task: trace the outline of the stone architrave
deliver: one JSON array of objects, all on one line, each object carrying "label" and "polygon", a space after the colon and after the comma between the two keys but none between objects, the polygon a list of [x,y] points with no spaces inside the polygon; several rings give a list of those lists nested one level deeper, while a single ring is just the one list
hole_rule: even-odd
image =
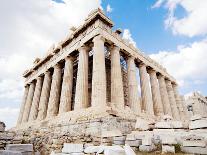
[{"label": "stone architrave", "polygon": [[23,99],[20,110],[18,119],[17,124],[18,125],[20,125],[21,124],[24,111],[27,97],[29,91],[29,87],[27,84],[25,87]]},{"label": "stone architrave", "polygon": [[123,84],[121,68],[120,59],[120,52],[119,54],[120,49],[119,47],[112,45],[110,52],[111,54],[111,103],[116,105],[115,106],[115,107],[122,108],[124,108],[124,97]]},{"label": "stone architrave", "polygon": [[150,81],[151,87],[152,97],[154,105],[153,104],[155,115],[160,116],[164,115],[163,107],[161,98],[160,93],[158,82],[156,72],[156,71],[152,69],[148,71],[150,76]]},{"label": "stone architrave", "polygon": [[93,42],[94,43],[93,50],[93,66],[92,83],[92,104],[91,102],[92,107],[105,107],[106,105],[106,76],[105,59],[105,51],[104,44],[105,40],[101,35],[97,35],[99,36],[94,37]]},{"label": "stone architrave", "polygon": [[138,83],[136,77],[136,68],[135,64],[134,57],[130,56],[129,58],[128,56],[127,63],[127,71],[128,79],[127,77],[128,81],[128,100],[131,110],[135,112],[134,113],[138,115],[141,114],[141,110],[140,99],[138,93]]},{"label": "stone architrave", "polygon": [[29,87],[29,90],[26,102],[24,111],[23,115],[22,122],[27,122],[28,121],[31,108],[33,98],[35,87],[35,81],[32,81]]},{"label": "stone architrave", "polygon": [[176,84],[172,84],[173,89],[175,97],[175,98],[177,105],[177,106],[179,110],[180,119],[184,121],[185,119],[185,114],[182,104],[180,96],[178,91],[177,86]]},{"label": "stone architrave", "polygon": [[164,114],[167,115],[172,116],[171,107],[170,108],[170,103],[166,87],[164,76],[160,74],[159,76],[158,74],[158,78],[160,93],[161,97],[164,111]]},{"label": "stone architrave", "polygon": [[41,93],[39,107],[38,112],[39,110],[37,119],[39,120],[43,120],[46,116],[47,112],[48,104],[50,93],[52,78],[50,71],[46,71],[44,77],[44,79]]},{"label": "stone architrave", "polygon": [[78,49],[79,51],[78,65],[77,78],[76,85],[75,102],[74,108],[75,110],[79,109],[86,108],[89,106],[88,99],[88,55],[89,49],[85,44]]},{"label": "stone architrave", "polygon": [[166,85],[167,90],[170,103],[171,107],[172,115],[174,119],[179,120],[180,120],[179,112],[177,106],[174,93],[172,86],[172,85],[171,81],[167,80],[166,81],[165,79]]},{"label": "stone architrave", "polygon": [[61,78],[62,70],[60,64],[56,64],[54,67],[54,72],[52,77],[52,81],[50,93],[50,96],[48,104],[47,116],[48,118],[52,116],[56,116],[58,112],[59,106],[60,97],[61,89]]},{"label": "stone architrave", "polygon": [[146,66],[144,63],[141,63],[139,66],[140,82],[141,88],[142,104],[142,109],[146,111],[148,114],[153,115],[154,115],[153,104],[152,97],[150,92],[150,88],[149,84],[150,84],[149,78],[147,73]]},{"label": "stone architrave", "polygon": [[37,78],[37,80],[35,90],[33,99],[32,103],[31,110],[29,117],[29,121],[31,121],[36,120],[38,113],[39,104],[40,98],[42,87],[43,82],[43,78],[41,76]]},{"label": "stone architrave", "polygon": [[71,106],[72,94],[73,78],[73,59],[70,57],[66,57],[65,60],[65,65],[63,79],[61,94],[60,101],[59,114],[62,114],[60,113],[71,111]]}]

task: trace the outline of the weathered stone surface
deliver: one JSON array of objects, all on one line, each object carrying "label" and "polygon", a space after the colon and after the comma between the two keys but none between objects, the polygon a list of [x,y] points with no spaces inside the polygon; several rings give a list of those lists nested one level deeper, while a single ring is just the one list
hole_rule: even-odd
[{"label": "weathered stone surface", "polygon": [[192,140],[194,141],[190,140],[184,140],[182,144],[182,146],[187,147],[206,147],[206,142],[203,140]]},{"label": "weathered stone surface", "polygon": [[203,119],[199,120],[191,121],[189,125],[189,129],[196,129],[207,128],[207,120],[206,119]]},{"label": "weathered stone surface", "polygon": [[144,137],[142,140],[142,145],[149,146],[153,145],[152,144],[152,137]]},{"label": "weathered stone surface", "polygon": [[153,145],[148,146],[144,145],[140,145],[139,148],[140,151],[145,152],[151,152],[155,150],[157,148]]},{"label": "weathered stone surface", "polygon": [[136,155],[132,148],[127,144],[126,143],[124,147],[125,153],[127,155]]},{"label": "weathered stone surface", "polygon": [[181,151],[187,153],[199,154],[206,155],[207,151],[207,147],[203,148],[201,147],[181,147]]},{"label": "weathered stone surface", "polygon": [[23,155],[20,151],[16,151],[6,150],[0,150],[0,155]]},{"label": "weathered stone surface", "polygon": [[149,128],[149,124],[146,120],[139,118],[137,118],[135,126],[135,130],[136,129],[143,131],[150,129]]},{"label": "weathered stone surface", "polygon": [[135,140],[133,141],[127,140],[126,139],[125,144],[127,144],[132,147],[139,147],[137,146],[141,145],[141,140]]},{"label": "weathered stone surface", "polygon": [[174,146],[166,145],[162,145],[162,153],[175,153],[175,147]]},{"label": "weathered stone surface", "polygon": [[31,144],[9,144],[6,146],[6,150],[18,151],[23,152],[32,152],[33,150],[33,145]]},{"label": "weathered stone surface", "polygon": [[168,129],[172,128],[171,124],[168,122],[158,122],[156,123],[155,124],[155,128],[162,128],[160,129],[164,128],[162,129]]},{"label": "weathered stone surface", "polygon": [[68,143],[64,143],[64,145],[62,151],[64,153],[79,153],[83,152],[83,144],[76,144]]},{"label": "weathered stone surface", "polygon": [[173,145],[173,144],[177,144],[176,140],[174,136],[162,136],[161,140],[162,144]]}]

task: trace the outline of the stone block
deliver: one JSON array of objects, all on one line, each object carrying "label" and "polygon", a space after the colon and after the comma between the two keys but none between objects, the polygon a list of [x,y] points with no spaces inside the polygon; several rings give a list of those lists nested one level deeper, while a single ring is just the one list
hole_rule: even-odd
[{"label": "stone block", "polygon": [[190,118],[190,121],[193,121],[202,119],[202,116],[198,114],[194,115]]},{"label": "stone block", "polygon": [[175,147],[174,146],[166,145],[162,145],[162,153],[175,153]]},{"label": "stone block", "polygon": [[127,144],[132,147],[139,147],[137,146],[141,145],[141,140],[135,140],[133,141],[127,140],[126,139],[125,144]]},{"label": "stone block", "polygon": [[135,135],[133,134],[129,134],[126,136],[126,140],[132,141],[136,140]]},{"label": "stone block", "polygon": [[171,121],[171,123],[172,127],[176,129],[180,129],[183,128],[183,123],[180,121]]},{"label": "stone block", "polygon": [[185,147],[181,146],[181,151],[187,153],[195,154],[199,154],[206,155],[207,153],[207,147],[203,148],[204,147]]},{"label": "stone block", "polygon": [[10,150],[24,152],[32,152],[33,150],[33,145],[31,144],[9,144],[6,146],[6,150]]},{"label": "stone block", "polygon": [[112,140],[117,141],[124,141],[126,138],[126,136],[122,136],[116,137],[118,136],[112,138],[114,139]]},{"label": "stone block", "polygon": [[162,144],[173,145],[173,144],[177,144],[175,137],[171,136],[162,136],[161,141]]},{"label": "stone block", "polygon": [[169,129],[173,127],[172,126],[170,122],[166,122],[162,121],[164,122],[159,122],[155,123],[155,128],[165,129]]},{"label": "stone block", "polygon": [[83,152],[83,144],[76,144],[68,143],[64,143],[64,145],[62,151],[64,153],[79,153]]},{"label": "stone block", "polygon": [[88,153],[93,153],[100,152],[100,153],[104,151],[105,146],[89,146],[83,150],[85,151],[83,152]]},{"label": "stone block", "polygon": [[189,129],[198,129],[207,128],[207,120],[203,119],[202,120],[198,120],[192,121],[189,123]]},{"label": "stone block", "polygon": [[152,145],[152,137],[144,137],[142,140],[142,145],[148,146]]},{"label": "stone block", "polygon": [[146,120],[139,118],[137,118],[135,126],[135,129],[142,130],[140,131],[145,131],[149,129],[149,124]]},{"label": "stone block", "polygon": [[0,150],[0,155],[22,155],[22,153],[18,151],[4,150]]},{"label": "stone block", "polygon": [[184,140],[182,144],[184,147],[206,147],[206,142],[203,140],[194,140],[192,141],[188,140]]},{"label": "stone block", "polygon": [[125,155],[125,151],[122,147],[118,146],[108,146],[110,147],[106,147],[104,150],[104,155]]},{"label": "stone block", "polygon": [[124,145],[125,144],[125,140],[121,140],[119,141],[113,141],[113,144],[118,145]]},{"label": "stone block", "polygon": [[156,149],[155,145],[145,146],[147,145],[140,145],[139,147],[139,151],[144,152],[151,152],[155,150]]},{"label": "stone block", "polygon": [[133,149],[127,144],[126,143],[124,147],[125,153],[127,155],[136,155]]}]

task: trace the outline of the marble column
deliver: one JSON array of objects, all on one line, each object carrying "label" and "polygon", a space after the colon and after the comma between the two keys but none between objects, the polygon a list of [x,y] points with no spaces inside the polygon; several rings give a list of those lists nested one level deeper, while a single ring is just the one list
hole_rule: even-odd
[{"label": "marble column", "polygon": [[127,76],[128,84],[128,100],[131,110],[135,112],[134,113],[138,115],[141,114],[141,106],[140,99],[138,93],[138,83],[136,77],[136,68],[135,64],[134,57],[130,56],[129,58],[128,56],[127,63],[127,74],[128,78]]},{"label": "marble column", "polygon": [[177,106],[179,110],[180,119],[183,120],[185,120],[185,115],[181,100],[178,90],[177,85],[176,84],[172,84],[173,89],[174,93]]},{"label": "marble column", "polygon": [[37,80],[34,93],[32,104],[31,110],[29,118],[29,122],[30,121],[36,120],[38,113],[39,104],[42,87],[43,79],[41,76],[37,78]]},{"label": "marble column", "polygon": [[120,52],[119,54],[120,49],[119,47],[112,45],[111,50],[110,48],[111,58],[111,103],[115,105],[115,107],[122,108],[124,108],[124,97],[123,84],[121,68],[120,59]]},{"label": "marble column", "polygon": [[171,107],[172,115],[174,119],[179,120],[180,120],[179,112],[177,106],[174,93],[172,86],[172,85],[171,81],[166,79],[165,82],[166,82],[166,86],[167,90],[170,103]]},{"label": "marble column", "polygon": [[48,103],[49,99],[51,86],[52,78],[50,71],[46,71],[44,77],[44,79],[41,93],[39,107],[38,112],[39,110],[38,115],[37,119],[39,120],[41,120],[45,119],[45,118],[47,114]]},{"label": "marble column", "polygon": [[28,95],[29,89],[29,85],[26,85],[25,87],[23,99],[20,110],[18,119],[17,124],[17,126],[21,124],[24,111],[27,97]]},{"label": "marble column", "polygon": [[32,81],[29,87],[29,90],[26,102],[24,111],[23,115],[22,122],[27,122],[28,121],[31,108],[33,98],[35,87],[35,81]]},{"label": "marble column", "polygon": [[61,89],[61,80],[62,70],[60,64],[56,64],[54,67],[54,72],[52,76],[52,81],[49,100],[48,104],[47,117],[47,118],[52,117],[57,115],[59,110],[59,105]]},{"label": "marble column", "polygon": [[94,43],[93,50],[93,65],[92,82],[92,104],[91,102],[92,107],[105,107],[106,105],[106,76],[105,59],[105,49],[104,44],[105,40],[101,35],[97,35],[99,36],[94,37],[93,42]]},{"label": "marble column", "polygon": [[143,63],[142,62],[139,66],[140,81],[141,89],[142,103],[143,107],[142,105],[143,110],[147,111],[145,112],[151,115],[154,115],[153,104],[152,98],[150,90],[150,85],[149,85],[150,83],[146,68],[146,65]]},{"label": "marble column", "polygon": [[73,58],[69,57],[66,57],[65,60],[65,65],[64,70],[63,81],[62,85],[60,101],[59,114],[66,112],[71,111],[72,92],[73,80]]},{"label": "marble column", "polygon": [[172,116],[171,108],[169,99],[166,87],[164,76],[160,74],[158,77],[159,86],[161,98],[163,106],[165,116],[166,115]]},{"label": "marble column", "polygon": [[147,72],[149,72],[150,78],[151,89],[153,102],[154,111],[155,115],[160,116],[164,115],[164,112],[161,98],[160,93],[158,82],[156,72],[154,69],[151,69]]},{"label": "marble column", "polygon": [[89,48],[87,46],[83,45],[78,49],[79,53],[78,64],[77,79],[76,83],[75,100],[74,110],[85,108],[87,108],[89,106],[88,101],[88,56]]}]

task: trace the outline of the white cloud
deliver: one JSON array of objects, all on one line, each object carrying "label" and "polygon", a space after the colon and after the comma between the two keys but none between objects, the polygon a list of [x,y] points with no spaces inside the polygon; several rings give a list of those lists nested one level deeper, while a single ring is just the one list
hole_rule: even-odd
[{"label": "white cloud", "polygon": [[2,107],[4,108],[0,108],[0,121],[2,121],[6,124],[6,128],[8,129],[15,126],[16,125],[17,117],[18,119],[19,108],[7,107]]},{"label": "white cloud", "polygon": [[130,43],[134,45],[134,47],[136,47],[136,43],[133,39],[131,33],[129,29],[124,29],[123,34],[123,39],[125,39],[129,41],[129,43]]},{"label": "white cloud", "polygon": [[207,71],[206,73],[207,63],[206,59],[207,57],[207,41],[205,38],[204,40],[195,42],[191,44],[187,45],[178,46],[176,51],[160,51],[159,53],[150,55],[150,57],[156,60],[166,67],[170,74],[174,76],[182,85],[182,86],[191,85],[198,85],[203,83],[207,81]]},{"label": "white cloud", "polygon": [[[151,7],[153,8],[157,8],[163,5],[164,5],[164,7],[168,9],[168,15],[165,21],[165,26],[172,29],[173,33],[176,34],[184,35],[190,37],[191,37],[199,35],[206,35],[207,33],[207,15],[206,17],[207,11],[207,1],[205,0],[199,0],[201,1],[195,0],[159,0]],[[175,12],[177,8],[177,6],[181,6],[186,12],[186,14],[184,17],[180,18],[179,18],[175,16]]]},{"label": "white cloud", "polygon": [[113,8],[111,8],[110,4],[108,4],[106,10],[109,14],[110,13],[113,11]]},{"label": "white cloud", "polygon": [[8,115],[4,111],[6,105],[11,105],[6,107],[6,111],[17,109],[21,103],[21,99],[23,95],[23,81],[22,74],[26,69],[30,68],[35,57],[41,57],[45,54],[47,50],[53,43],[57,43],[61,40],[65,38],[69,33],[69,28],[72,26],[77,26],[81,24],[84,20],[87,15],[94,9],[98,8],[101,4],[101,0],[63,0],[64,3],[58,3],[51,0],[21,0],[23,1],[15,0],[2,0],[0,7],[0,17],[1,21],[0,28],[0,40],[1,44],[0,49],[0,64],[1,68],[0,83],[0,120],[5,120],[9,127],[15,123],[11,122],[17,120],[16,113],[9,113],[12,119],[6,119]]}]

